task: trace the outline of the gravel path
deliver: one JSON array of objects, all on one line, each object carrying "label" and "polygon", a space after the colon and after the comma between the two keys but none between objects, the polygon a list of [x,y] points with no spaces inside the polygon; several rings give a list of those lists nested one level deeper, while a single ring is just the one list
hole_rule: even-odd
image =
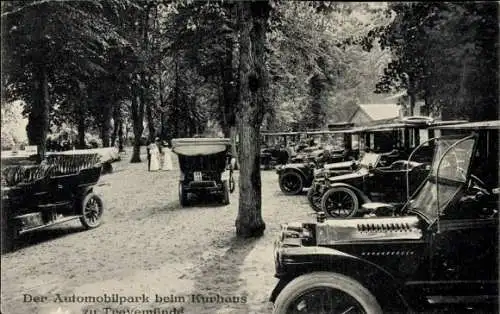
[{"label": "gravel path", "polygon": [[[279,191],[276,172],[262,171],[263,215],[267,226],[265,235],[258,239],[241,240],[236,238],[234,224],[238,206],[238,188],[231,196],[231,204],[227,206],[201,205],[180,209],[177,192],[179,170],[147,173],[146,164],[130,164],[128,156],[115,165],[114,174],[103,176],[96,190],[104,199],[106,210],[103,224],[97,229],[84,232],[77,221],[34,233],[24,239],[25,245],[14,252],[1,257],[2,314],[31,313],[136,313],[192,313],[196,314],[223,313],[270,313],[272,306],[266,301],[275,283],[272,245],[282,222],[312,219],[306,198],[285,196]],[[58,293],[62,296],[100,296],[116,294],[137,297],[136,302],[117,303],[88,299],[81,302],[56,302]],[[45,302],[34,302],[34,296],[46,296]],[[179,169],[174,158],[174,169]]]}]

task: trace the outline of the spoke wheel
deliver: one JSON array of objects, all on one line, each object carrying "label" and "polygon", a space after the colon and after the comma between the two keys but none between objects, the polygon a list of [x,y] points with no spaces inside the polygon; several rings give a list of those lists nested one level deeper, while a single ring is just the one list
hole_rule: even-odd
[{"label": "spoke wheel", "polygon": [[350,189],[345,187],[336,187],[328,190],[323,196],[321,202],[321,206],[322,210],[332,217],[337,218],[346,218],[354,216],[358,210],[359,206],[358,196]]},{"label": "spoke wheel", "polygon": [[296,195],[303,191],[303,180],[302,176],[298,173],[294,172],[289,172],[280,176],[279,181],[280,188],[282,192],[288,195]]},{"label": "spoke wheel", "polygon": [[104,208],[102,199],[97,195],[92,192],[85,196],[82,202],[82,215],[80,219],[81,223],[85,228],[90,229],[98,227],[101,223],[101,219],[103,214]]},{"label": "spoke wheel", "polygon": [[309,190],[307,194],[307,198],[311,207],[316,211],[321,211],[321,201],[322,197],[321,193],[316,190],[315,185],[313,185]]},{"label": "spoke wheel", "polygon": [[321,272],[315,272],[295,278],[281,291],[275,302],[274,314],[291,314],[312,313],[323,314],[340,313],[344,314],[373,313],[377,314],[382,313],[381,308],[376,299],[367,289],[358,282],[349,277],[337,273]]}]

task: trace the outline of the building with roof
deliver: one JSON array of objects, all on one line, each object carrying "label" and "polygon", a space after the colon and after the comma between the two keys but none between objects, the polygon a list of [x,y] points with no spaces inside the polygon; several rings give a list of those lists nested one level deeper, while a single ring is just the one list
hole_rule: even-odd
[{"label": "building with roof", "polygon": [[404,90],[385,98],[385,100],[391,101],[396,103],[402,105],[402,114],[405,116],[427,116],[439,119],[441,118],[441,112],[432,112],[423,99],[418,99],[416,100],[413,108],[411,108],[410,103],[410,98],[408,95],[406,90]]},{"label": "building with roof", "polygon": [[352,115],[348,122],[355,123],[353,124],[357,126],[364,125],[369,125],[375,123],[392,122],[402,117],[403,115],[402,109],[400,105],[394,104],[359,104],[357,109]]}]

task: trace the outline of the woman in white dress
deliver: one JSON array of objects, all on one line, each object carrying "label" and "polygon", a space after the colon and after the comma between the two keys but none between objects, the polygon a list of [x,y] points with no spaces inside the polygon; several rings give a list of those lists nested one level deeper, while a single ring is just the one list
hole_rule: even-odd
[{"label": "woman in white dress", "polygon": [[152,142],[148,147],[149,149],[151,161],[150,159],[150,171],[158,171],[160,168],[160,152],[155,142]]},{"label": "woman in white dress", "polygon": [[163,159],[162,170],[168,171],[173,169],[171,154],[171,150],[169,146],[169,145],[164,142],[163,149]]}]

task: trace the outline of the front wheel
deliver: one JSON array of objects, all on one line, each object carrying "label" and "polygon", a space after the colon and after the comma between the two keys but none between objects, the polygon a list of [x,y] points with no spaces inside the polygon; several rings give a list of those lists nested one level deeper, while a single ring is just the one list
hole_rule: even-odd
[{"label": "front wheel", "polygon": [[286,172],[279,177],[279,183],[281,191],[287,195],[296,195],[302,192],[303,188],[303,181],[304,181],[302,177],[299,173],[295,172]]},{"label": "front wheel", "polygon": [[381,314],[382,310],[378,302],[372,293],[366,288],[358,282],[351,278],[337,273],[327,272],[313,272],[296,278],[289,283],[281,292],[276,299],[273,314],[325,313],[360,313]]},{"label": "front wheel", "polygon": [[359,203],[357,195],[350,189],[346,187],[335,187],[326,191],[321,200],[321,206],[322,210],[330,216],[334,218],[347,218],[351,217],[355,215],[359,208]]},{"label": "front wheel", "polygon": [[86,229],[90,229],[98,227],[101,223],[101,219],[103,214],[104,208],[102,199],[99,196],[92,192],[91,192],[85,196],[81,203],[82,215],[80,218],[81,223]]},{"label": "front wheel", "polygon": [[321,211],[321,197],[322,197],[321,193],[317,191],[314,185],[308,190],[307,197],[308,200],[310,205],[316,212]]}]

